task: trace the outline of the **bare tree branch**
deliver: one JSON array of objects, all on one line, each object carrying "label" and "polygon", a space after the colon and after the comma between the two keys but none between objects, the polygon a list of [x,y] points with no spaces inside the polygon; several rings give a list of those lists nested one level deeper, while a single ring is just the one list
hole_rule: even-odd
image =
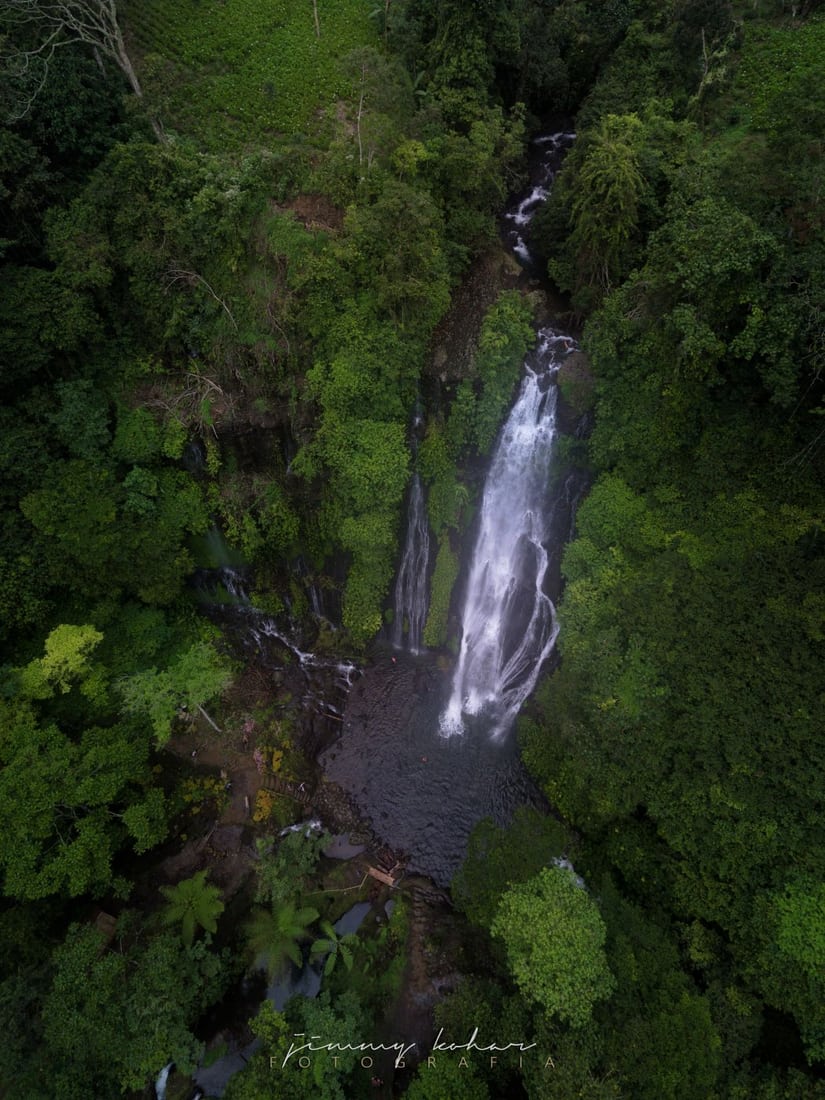
[{"label": "bare tree branch", "polygon": [[236,332],[238,332],[238,326],[233,314],[224,299],[220,298],[205,278],[196,272],[186,270],[176,267],[171,267],[168,272],[170,280],[170,286],[179,280],[185,282],[190,286],[199,283],[204,286],[211,295],[222,307],[229,317]]},{"label": "bare tree branch", "polygon": [[[24,103],[12,121],[25,116],[46,80],[50,61],[60,46],[79,42],[90,46],[98,55],[103,54],[113,60],[126,78],[134,94],[141,99],[143,94],[137,74],[127,51],[118,19],[115,0],[4,0],[4,15],[8,23],[21,28],[30,28],[44,37],[39,45],[7,53],[5,61],[6,70],[12,78],[25,78],[34,68],[39,70],[36,86],[26,94]],[[151,124],[159,141],[164,142],[165,136],[159,122],[152,118]]]}]

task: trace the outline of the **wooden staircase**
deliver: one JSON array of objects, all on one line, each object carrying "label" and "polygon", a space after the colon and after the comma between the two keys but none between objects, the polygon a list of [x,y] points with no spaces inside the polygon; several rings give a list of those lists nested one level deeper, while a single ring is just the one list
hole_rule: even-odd
[{"label": "wooden staircase", "polygon": [[297,784],[291,781],[285,780],[273,774],[266,774],[263,779],[261,784],[263,788],[289,797],[303,805],[308,807],[312,805],[311,795],[304,788],[304,784]]}]

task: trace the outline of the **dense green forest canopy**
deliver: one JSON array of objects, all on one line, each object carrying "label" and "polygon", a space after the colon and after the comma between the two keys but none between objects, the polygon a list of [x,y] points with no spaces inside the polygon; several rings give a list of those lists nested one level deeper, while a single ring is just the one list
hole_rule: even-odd
[{"label": "dense green forest canopy", "polygon": [[[418,459],[438,546],[426,642],[442,646],[474,487],[465,470],[489,451],[531,336],[531,303],[515,290],[500,295],[484,319],[476,361],[456,386],[439,386],[429,360],[431,336],[473,260],[497,246],[496,213],[524,177],[525,138],[545,119],[576,116],[577,141],[538,220],[538,245],[583,337],[596,389],[593,435],[567,449],[594,479],[566,557],[559,668],[545,680],[519,727],[525,758],[560,818],[519,813],[509,831],[482,825],[454,891],[467,922],[467,980],[438,1008],[439,1022],[459,1033],[490,1020],[552,1052],[556,1069],[420,1073],[410,1095],[797,1100],[821,1095],[825,1044],[825,825],[823,820],[825,396],[823,180],[825,20],[812,2],[675,0],[399,0],[333,3],[130,0],[117,11],[125,54],[62,29],[50,49],[44,3],[31,0],[0,12],[0,874],[1,1079],[8,1095],[29,1100],[139,1090],[169,1059],[190,1070],[200,1054],[197,1022],[250,960],[243,930],[231,931],[215,887],[195,876],[150,903],[133,895],[136,860],[177,835],[190,789],[168,774],[163,749],[183,715],[216,706],[236,670],[218,633],[196,610],[188,584],[215,521],[254,570],[256,601],[273,611],[301,607],[300,571],[342,591],[342,623],[351,647],[364,647],[381,627],[412,464],[407,423],[422,385],[431,403]],[[331,976],[323,1000],[261,1013],[254,1028],[270,1044],[296,1027],[362,1032],[386,1009],[401,932],[348,958],[326,923],[323,940]],[[318,912],[301,900],[318,852],[263,862],[254,930],[274,959],[293,957]],[[103,950],[92,921],[98,905],[120,914],[113,950]],[[262,1060],[236,1079],[233,1096],[257,1096],[267,1078]],[[314,1096],[343,1097],[350,1068],[306,1085]],[[205,459],[193,477],[192,442]]]}]

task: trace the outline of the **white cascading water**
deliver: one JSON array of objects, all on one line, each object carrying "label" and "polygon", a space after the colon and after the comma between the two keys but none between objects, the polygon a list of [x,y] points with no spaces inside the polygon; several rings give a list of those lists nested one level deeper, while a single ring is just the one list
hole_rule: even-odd
[{"label": "white cascading water", "polygon": [[[510,223],[507,235],[512,249],[521,262],[529,266],[533,259],[521,233],[530,223],[536,212],[549,195],[554,173],[553,165],[547,163],[540,179],[512,210],[505,213],[504,218],[505,224]],[[534,139],[533,145],[542,149],[546,161],[552,161],[559,150],[564,149],[576,138],[573,132],[558,132]]]},{"label": "white cascading water", "polygon": [[[539,331],[537,349],[527,358],[521,390],[497,441],[482,500],[479,530],[474,549],[462,616],[463,634],[450,697],[439,723],[443,736],[464,733],[466,716],[483,715],[493,737],[509,730],[521,705],[534,688],[542,664],[552,650],[558,631],[554,606],[543,590],[548,566],[546,543],[549,536],[548,477],[556,431],[556,373],[563,358],[577,347],[571,337],[546,328]],[[557,133],[536,139],[544,158],[540,180],[505,218],[512,249],[526,266],[533,260],[521,234],[549,193],[558,151],[571,144],[573,133]]]},{"label": "white cascading water", "polygon": [[547,566],[547,491],[549,468],[556,431],[556,386],[553,380],[561,359],[575,346],[571,338],[546,328],[540,332],[533,365],[528,364],[518,397],[497,442],[482,499],[479,532],[474,550],[462,617],[463,635],[449,702],[441,720],[441,732],[448,735],[464,732],[464,715],[487,715],[493,736],[505,732],[535,685],[539,670],[554,645],[558,629],[553,603],[543,591]]},{"label": "white cascading water", "polygon": [[414,654],[421,653],[423,634],[428,608],[428,589],[429,527],[424,492],[420,477],[416,471],[411,483],[407,522],[407,537],[395,587],[392,644],[397,648],[404,648]]}]

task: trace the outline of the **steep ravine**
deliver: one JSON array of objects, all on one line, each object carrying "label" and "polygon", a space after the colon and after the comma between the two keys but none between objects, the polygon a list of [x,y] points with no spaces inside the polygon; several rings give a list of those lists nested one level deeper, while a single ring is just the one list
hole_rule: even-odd
[{"label": "steep ravine", "polygon": [[[512,727],[518,709],[534,685],[542,663],[551,658],[556,630],[553,603],[560,591],[560,560],[584,479],[552,468],[559,423],[577,431],[582,422],[560,397],[554,376],[577,348],[573,337],[545,328],[525,363],[524,382],[490,461],[475,523],[463,539],[467,552],[452,604],[461,611],[463,638],[460,654],[426,652],[385,655],[368,665],[350,693],[339,738],[320,758],[326,777],[343,786],[383,840],[406,857],[408,869],[446,887],[461,862],[472,826],[485,815],[504,825],[518,804],[544,802],[521,764]],[[490,254],[474,265],[434,340],[431,382],[439,392],[469,369],[485,311],[502,287],[518,284],[534,292],[542,288],[537,265],[529,250],[529,222],[548,192],[571,133],[559,132],[534,141],[531,179],[526,191],[515,197],[502,220],[502,236],[514,255]]]}]

